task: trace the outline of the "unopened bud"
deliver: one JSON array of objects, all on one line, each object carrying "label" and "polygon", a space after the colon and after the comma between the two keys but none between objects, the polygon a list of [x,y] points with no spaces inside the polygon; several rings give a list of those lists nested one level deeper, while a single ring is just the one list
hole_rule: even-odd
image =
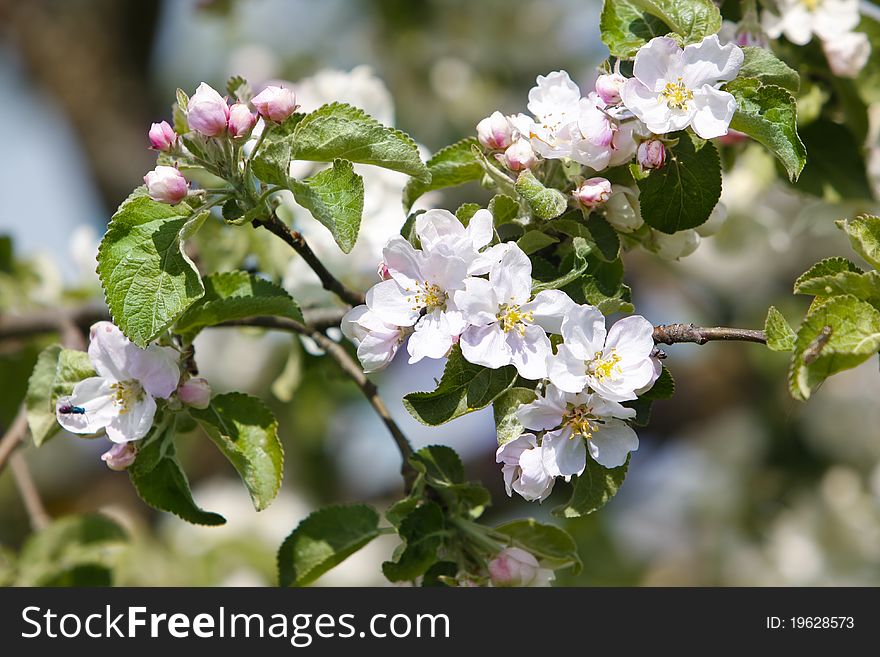
[{"label": "unopened bud", "polygon": [[490,116],[483,119],[477,124],[477,134],[479,142],[485,147],[492,150],[505,150],[513,143],[513,128],[507,118],[498,111],[494,111]]},{"label": "unopened bud", "polygon": [[542,568],[537,560],[531,553],[516,547],[509,547],[504,549],[493,559],[488,564],[488,568],[492,585],[499,587],[547,586],[553,578],[552,570]]},{"label": "unopened bud", "polygon": [[190,128],[207,137],[213,137],[221,135],[226,131],[229,115],[229,108],[224,98],[220,96],[218,92],[205,83],[201,83],[193,96],[189,100],[187,114],[187,120]]},{"label": "unopened bud", "polygon": [[168,151],[177,143],[177,135],[173,129],[165,120],[161,122],[152,124],[148,134],[152,148],[159,151]]},{"label": "unopened bud", "polygon": [[648,170],[661,168],[664,165],[666,157],[666,149],[664,143],[656,139],[652,139],[643,142],[638,146],[637,153],[637,159],[638,163],[643,170]]},{"label": "unopened bud", "polygon": [[573,193],[573,196],[576,201],[585,208],[591,209],[603,204],[610,198],[612,191],[611,183],[607,179],[600,177],[596,177],[585,180]]},{"label": "unopened bud", "polygon": [[205,378],[198,377],[196,378],[191,378],[177,388],[177,393],[178,397],[184,404],[199,409],[206,409],[210,404],[212,392],[209,384]]},{"label": "unopened bud", "polygon": [[529,141],[525,139],[518,139],[509,146],[503,153],[496,156],[503,166],[512,171],[517,172],[532,168],[536,164],[537,160],[536,156]]},{"label": "unopened bud", "polygon": [[379,263],[377,270],[378,277],[383,281],[386,281],[392,278],[392,277],[388,268],[384,261]]},{"label": "unopened bud", "polygon": [[179,170],[173,167],[160,165],[145,175],[144,180],[150,198],[156,201],[173,205],[178,203],[185,198],[188,192],[187,182]]},{"label": "unopened bud", "polygon": [[623,86],[626,82],[626,78],[618,73],[600,75],[597,80],[595,86],[596,91],[604,102],[609,105],[616,105],[620,103],[621,99],[621,91]]},{"label": "unopened bud", "polygon": [[228,130],[231,137],[236,138],[245,138],[249,136],[255,125],[257,118],[255,114],[250,110],[246,104],[240,103],[236,103],[231,106],[229,111]]},{"label": "unopened bud", "polygon": [[120,471],[127,469],[135,460],[137,453],[137,449],[133,443],[120,443],[113,445],[110,450],[101,455],[101,461],[102,459],[111,470]]},{"label": "unopened bud", "polygon": [[261,116],[266,120],[277,122],[281,122],[288,118],[297,108],[295,95],[293,91],[277,86],[269,86],[253,98],[251,102]]}]

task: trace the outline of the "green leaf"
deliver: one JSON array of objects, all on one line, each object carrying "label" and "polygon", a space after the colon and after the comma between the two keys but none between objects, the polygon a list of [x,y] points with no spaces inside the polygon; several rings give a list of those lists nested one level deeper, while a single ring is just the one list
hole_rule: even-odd
[{"label": "green leaf", "polygon": [[880,217],[869,215],[862,215],[856,218],[838,221],[837,225],[846,232],[849,238],[852,248],[868,262],[874,269],[880,269]]},{"label": "green leaf", "polygon": [[302,322],[303,318],[299,306],[283,288],[267,280],[242,271],[234,271],[213,274],[203,278],[205,295],[188,309],[176,322],[175,332],[186,336],[190,339],[204,327],[213,326],[228,321],[260,316],[273,316],[282,317]]},{"label": "green leaf", "polygon": [[[717,33],[721,28],[721,15],[717,6],[710,0],[628,0],[632,5],[661,20],[674,32],[681,36],[684,43],[697,43],[707,36]],[[615,0],[606,0],[612,2]]]},{"label": "green leaf", "polygon": [[828,297],[849,294],[863,301],[867,301],[876,307],[880,307],[880,272],[875,271],[863,272],[852,262],[844,258],[834,257],[819,262],[797,279],[794,286],[794,293],[799,294],[805,294],[820,297]]},{"label": "green leaf", "polygon": [[505,523],[495,528],[495,531],[508,536],[514,545],[531,553],[538,559],[543,567],[554,569],[559,569],[574,566],[576,575],[580,570],[582,565],[577,550],[577,546],[572,536],[562,529],[553,525],[540,523],[530,518]]},{"label": "green leaf", "polygon": [[601,39],[614,57],[627,59],[634,57],[637,51],[651,39],[657,36],[663,36],[669,31],[667,26],[657,17],[644,13],[633,0],[605,0],[600,20]]},{"label": "green leaf", "polygon": [[426,502],[409,513],[401,522],[399,528],[400,537],[405,541],[405,546],[395,561],[387,561],[382,564],[382,570],[387,579],[393,582],[412,580],[422,575],[438,560],[437,551],[442,546],[446,532],[443,513],[439,505],[434,502]]},{"label": "green leaf", "polygon": [[880,311],[869,304],[850,295],[833,297],[812,307],[809,313],[798,330],[789,378],[791,393],[797,399],[806,400],[811,394],[827,377],[840,371],[855,367],[876,354],[880,348]]},{"label": "green leaf", "polygon": [[33,587],[37,586],[110,585],[112,578],[111,569],[120,550],[128,540],[127,534],[116,522],[100,514],[62,517],[37,533],[30,536],[22,549],[19,560],[20,571],[15,585]]},{"label": "green leaf", "polygon": [[144,441],[134,463],[129,469],[130,478],[138,494],[145,503],[159,510],[169,512],[190,523],[204,525],[221,525],[226,522],[222,515],[202,510],[193,500],[188,480],[177,459],[173,442],[175,430],[174,420],[156,425]]},{"label": "green leaf", "polygon": [[362,548],[379,535],[379,514],[368,505],[353,505],[325,507],[314,512],[304,519],[283,542],[277,554],[280,586],[306,586]]},{"label": "green leaf", "polygon": [[610,262],[617,260],[619,258],[621,246],[619,236],[617,232],[605,218],[592,212],[586,219],[586,228],[589,232],[592,241],[597,247],[596,254],[603,260]]},{"label": "green leaf", "polygon": [[794,93],[798,92],[800,85],[800,78],[798,72],[779,59],[768,49],[758,47],[746,46],[741,48],[744,55],[744,60],[737,77],[758,79],[761,83],[779,86]]},{"label": "green leaf", "polygon": [[259,511],[268,507],[280,488],[283,475],[283,448],[277,435],[278,423],[269,408],[258,398],[236,392],[214,396],[208,409],[191,409],[191,414],[232,464],[238,472],[249,491],[255,508]]},{"label": "green leaf", "polygon": [[536,392],[528,388],[514,387],[501,394],[493,403],[493,412],[495,421],[498,444],[500,446],[515,439],[524,432],[524,427],[518,419],[516,412],[521,405],[533,402],[536,398]]},{"label": "green leaf", "polygon": [[774,306],[770,306],[766,317],[764,330],[767,337],[767,344],[768,348],[774,351],[791,351],[795,348],[796,334],[780,312]]},{"label": "green leaf", "polygon": [[560,241],[556,238],[551,236],[539,230],[529,230],[520,238],[516,242],[522,251],[528,255],[536,252]]},{"label": "green leaf", "polygon": [[490,200],[488,207],[493,216],[493,223],[496,228],[501,225],[512,222],[519,216],[520,210],[520,204],[513,198],[503,194],[498,194]]},{"label": "green leaf", "polygon": [[553,516],[570,518],[585,516],[597,510],[606,504],[617,492],[626,476],[629,460],[624,465],[611,469],[605,468],[592,459],[588,457],[585,471],[574,480],[572,496],[566,504],[560,506],[553,510]]},{"label": "green leaf", "polygon": [[535,293],[549,289],[560,289],[580,279],[588,269],[588,264],[587,257],[591,252],[591,248],[585,239],[581,237],[575,237],[572,242],[574,255],[571,269],[566,273],[555,279],[548,281],[533,283],[532,291]]},{"label": "green leaf", "polygon": [[409,393],[403,399],[403,404],[413,417],[423,424],[434,426],[442,424],[466,414],[485,407],[494,401],[498,396],[512,385],[516,377],[515,367],[508,366],[494,370],[470,363],[464,359],[459,348],[455,347],[450,354],[442,379],[434,391]]},{"label": "green leaf", "polygon": [[106,301],[115,323],[132,342],[141,347],[145,347],[167,329],[187,308],[205,293],[198,271],[183,249],[183,242],[207,216],[207,212],[191,218],[188,206],[182,203],[175,206],[159,203],[141,195],[124,202],[112,219],[98,251],[98,271],[105,294]]},{"label": "green leaf", "polygon": [[811,282],[818,280],[822,281],[842,273],[860,273],[863,271],[846,258],[838,257],[831,257],[818,262],[796,280],[794,286],[794,293],[799,294],[803,293],[810,294],[815,294],[811,292],[804,292],[804,287],[810,286]]},{"label": "green leaf", "polygon": [[800,135],[807,151],[810,156],[795,186],[796,189],[834,201],[842,199],[873,199],[873,194],[860,144],[848,127],[821,117],[800,129]]},{"label": "green leaf", "polygon": [[671,398],[675,392],[675,382],[667,367],[662,366],[661,374],[650,389],[639,395],[640,399],[657,400]]},{"label": "green leaf", "polygon": [[671,234],[683,230],[696,227],[707,221],[721,195],[721,171],[719,155],[714,145],[688,133],[678,132],[671,136],[679,139],[678,145],[672,149],[664,167],[654,171],[647,177],[638,181],[640,192],[639,200],[644,221],[649,225],[665,233]]},{"label": "green leaf", "polygon": [[349,253],[354,246],[359,232],[364,203],[364,185],[362,177],[354,172],[352,162],[338,159],[333,162],[332,168],[323,170],[311,178],[304,181],[289,180],[289,184],[297,203],[308,209],[316,219],[328,229],[343,252]]},{"label": "green leaf", "polygon": [[406,186],[403,193],[403,203],[405,211],[409,211],[414,202],[421,196],[430,191],[456,186],[467,182],[480,180],[483,174],[483,169],[479,161],[475,156],[472,149],[477,143],[476,139],[470,137],[455,143],[440,150],[429,159],[426,165],[431,176],[430,181],[411,179]]},{"label": "green leaf", "polygon": [[797,132],[797,106],[794,96],[784,88],[774,85],[762,85],[759,80],[748,78],[737,78],[726,85],[725,89],[733,95],[737,102],[737,108],[730,125],[731,129],[745,133],[765,146],[777,157],[787,171],[790,180],[796,181],[806,162],[806,150]]},{"label": "green leaf", "polygon": [[252,89],[245,78],[239,75],[234,75],[229,78],[226,85],[226,89],[229,96],[233,98],[240,103],[248,103],[251,99],[253,95]]},{"label": "green leaf", "polygon": [[361,110],[346,104],[332,103],[321,107],[308,115],[299,122],[290,139],[292,159],[330,162],[340,158],[354,162],[379,166],[401,172],[428,183],[432,176],[422,161],[415,143],[409,136],[398,130],[384,126]]},{"label": "green leaf", "polygon": [[416,469],[425,474],[429,484],[440,484],[445,485],[463,483],[465,479],[464,467],[459,456],[452,448],[442,445],[433,445],[422,448],[410,457],[411,462]]},{"label": "green leaf", "polygon": [[560,215],[566,210],[568,202],[566,196],[558,189],[545,187],[528,169],[520,173],[514,185],[517,192],[525,199],[535,216],[544,220],[552,219]]},{"label": "green leaf", "polygon": [[456,210],[455,215],[458,220],[465,226],[468,226],[473,217],[481,208],[480,204],[476,203],[464,203]]},{"label": "green leaf", "polygon": [[59,345],[51,345],[41,352],[30,378],[25,399],[28,423],[34,443],[38,448],[61,429],[56,421],[56,405],[59,399],[71,395],[74,387],[79,381],[96,375],[88,355],[82,351],[64,349]]}]

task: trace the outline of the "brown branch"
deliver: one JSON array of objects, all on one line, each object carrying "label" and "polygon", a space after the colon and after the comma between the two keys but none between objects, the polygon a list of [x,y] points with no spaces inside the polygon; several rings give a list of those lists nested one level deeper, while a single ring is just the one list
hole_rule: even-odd
[{"label": "brown branch", "polygon": [[655,343],[671,345],[678,343],[693,343],[702,345],[710,341],[741,341],[766,344],[767,339],[764,331],[758,330],[721,327],[699,327],[692,324],[669,324],[654,327],[653,338]]},{"label": "brown branch", "polygon": [[8,428],[0,441],[0,472],[1,474],[14,451],[24,440],[27,434],[28,427],[27,422],[26,407],[22,404],[17,414]]},{"label": "brown branch", "polygon": [[350,289],[341,282],[327,269],[308,245],[300,232],[291,229],[273,213],[267,219],[253,221],[255,227],[262,226],[280,238],[299,254],[320,279],[324,288],[333,293],[346,303],[353,306],[364,304],[364,296]]},{"label": "brown branch", "polygon": [[34,531],[39,531],[50,524],[51,519],[45,508],[24,456],[20,452],[13,455],[10,460],[10,467],[26,510],[30,519],[31,526]]}]

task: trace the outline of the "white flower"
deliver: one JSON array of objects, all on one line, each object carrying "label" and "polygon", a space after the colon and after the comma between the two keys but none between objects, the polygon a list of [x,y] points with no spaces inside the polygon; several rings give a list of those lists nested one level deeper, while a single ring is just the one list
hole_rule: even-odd
[{"label": "white flower", "polygon": [[496,587],[544,587],[549,586],[554,577],[552,569],[542,568],[533,554],[517,547],[509,547],[500,551],[488,564],[488,568],[492,585]]},{"label": "white flower", "polygon": [[534,118],[527,126],[523,126],[522,115],[511,117],[518,131],[531,139],[535,151],[546,158],[555,158],[568,157],[571,152],[571,135],[567,130],[578,118],[581,112],[581,92],[566,71],[555,71],[545,76],[539,75],[536,80],[537,85],[530,90],[528,95],[529,101],[527,106]]},{"label": "white flower", "polygon": [[630,187],[613,183],[611,194],[604,206],[604,215],[607,221],[619,232],[630,233],[640,228],[644,224],[641,214],[638,200],[639,192],[638,187]]},{"label": "white flower", "polygon": [[520,376],[534,380],[546,377],[546,361],[551,352],[551,344],[546,332],[559,333],[564,317],[576,304],[564,293],[558,290],[545,290],[532,297],[531,263],[528,257],[518,246],[511,244],[510,248],[489,274],[489,279],[468,278],[463,291],[455,292],[455,304],[462,312],[468,326],[461,335],[460,344],[464,358],[470,362],[494,369],[510,364],[514,364]]},{"label": "white flower", "polygon": [[343,318],[340,327],[343,333],[357,348],[357,355],[366,373],[377,371],[383,369],[388,366],[395,356],[400,345],[405,340],[405,332],[398,326],[387,323],[365,305],[360,305],[347,312]]},{"label": "white flower", "polygon": [[566,393],[552,385],[548,385],[544,395],[532,403],[521,406],[517,411],[517,417],[524,427],[536,431],[546,431],[542,438],[541,447],[545,470],[551,475],[565,477],[567,482],[571,476],[580,476],[585,469],[587,451],[596,462],[607,468],[622,466],[630,452],[638,449],[638,439],[634,430],[622,420],[635,418],[636,411],[591,393]]},{"label": "white flower", "polygon": [[655,230],[651,230],[650,239],[646,245],[648,249],[657,254],[662,260],[677,260],[693,253],[699,245],[701,239],[699,233],[691,228],[670,234]]},{"label": "white flower", "polygon": [[700,137],[707,139],[725,135],[736,108],[736,101],[732,95],[719,89],[720,84],[735,78],[743,62],[743,51],[733,44],[721,45],[716,34],[703,39],[699,44],[691,44],[682,49],[672,38],[656,36],[636,53],[633,76],[623,88],[623,103],[655,134],[664,134],[691,126]]},{"label": "white flower", "polygon": [[836,76],[850,78],[855,78],[864,67],[870,57],[871,45],[866,34],[861,32],[851,32],[824,40],[822,46],[831,69]]},{"label": "white flower", "polygon": [[859,14],[858,0],[775,0],[780,14],[765,11],[762,16],[762,27],[769,37],[775,39],[783,35],[795,45],[806,45],[814,34],[822,40],[829,40],[853,30],[858,24],[860,19]]},{"label": "white flower", "polygon": [[562,324],[561,331],[564,341],[557,349],[557,354],[548,358],[548,374],[552,383],[565,392],[580,393],[588,387],[606,399],[619,402],[636,399],[639,392],[646,390],[654,383],[662,370],[659,360],[651,356],[654,346],[652,325],[642,316],[631,316],[616,322],[606,334],[605,318],[596,308],[588,305],[579,305],[570,311]]},{"label": "white flower", "polygon": [[502,470],[506,491],[509,497],[515,491],[528,501],[543,500],[550,495],[556,478],[546,471],[541,448],[537,443],[537,438],[534,434],[525,433],[499,447],[496,452],[496,462],[502,464]]},{"label": "white flower", "polygon": [[467,265],[467,273],[471,275],[486,274],[508,249],[509,244],[501,244],[487,248],[494,236],[494,227],[492,213],[485,209],[479,210],[474,214],[465,228],[456,216],[447,210],[439,209],[431,209],[417,216],[415,224],[415,231],[424,252],[436,252],[463,259]]},{"label": "white flower", "polygon": [[114,324],[104,321],[91,326],[88,354],[98,376],[85,379],[76,384],[70,397],[60,400],[56,408],[57,420],[63,428],[73,433],[92,434],[104,429],[109,439],[117,444],[142,439],[151,428],[157,407],[155,398],[168,399],[176,389],[180,378],[179,355],[173,348],[152,345],[142,350],[129,341]]},{"label": "white flower", "polygon": [[401,327],[415,326],[408,343],[409,362],[414,363],[424,358],[441,358],[446,355],[466,325],[461,314],[454,305],[453,292],[463,288],[469,265],[465,259],[448,253],[445,249],[419,251],[400,236],[390,239],[383,252],[383,260],[392,279],[375,284],[366,294],[366,303],[369,309],[388,324]]}]

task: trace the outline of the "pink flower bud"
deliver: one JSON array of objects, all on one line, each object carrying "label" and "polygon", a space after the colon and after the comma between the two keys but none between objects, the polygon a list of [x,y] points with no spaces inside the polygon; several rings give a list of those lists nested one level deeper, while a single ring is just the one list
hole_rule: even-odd
[{"label": "pink flower bud", "polygon": [[236,103],[231,106],[229,111],[228,130],[231,137],[236,138],[245,138],[249,136],[255,124],[257,119],[256,115],[252,113],[246,104],[240,103]]},{"label": "pink flower bud", "polygon": [[224,98],[220,96],[218,92],[205,83],[201,83],[193,96],[189,99],[187,115],[187,120],[190,128],[207,137],[213,137],[221,135],[226,131],[229,115],[229,108]]},{"label": "pink flower bud", "polygon": [[378,277],[383,281],[391,280],[392,277],[388,268],[384,261],[379,263],[377,270]]},{"label": "pink flower bud", "polygon": [[637,160],[640,166],[643,170],[658,169],[664,165],[666,157],[666,149],[664,144],[660,140],[652,139],[643,142],[638,146],[637,153]]},{"label": "pink flower bud", "polygon": [[483,119],[477,124],[477,134],[479,142],[485,147],[492,150],[503,150],[507,148],[512,144],[513,138],[513,128],[507,118],[499,112],[495,111],[490,116]]},{"label": "pink flower bud", "polygon": [[137,453],[137,449],[133,443],[120,443],[113,445],[110,450],[101,455],[101,461],[102,459],[111,470],[120,471],[127,469],[135,460]]},{"label": "pink flower bud", "polygon": [[153,149],[161,151],[167,151],[174,147],[177,141],[177,135],[173,129],[165,120],[160,123],[153,123],[148,134],[151,145]]},{"label": "pink flower bud", "polygon": [[595,84],[595,90],[606,104],[611,105],[616,105],[620,103],[621,99],[621,90],[626,81],[625,77],[617,73],[605,74],[599,76]]},{"label": "pink flower bud", "polygon": [[509,547],[504,549],[493,559],[488,564],[488,568],[492,585],[498,587],[546,586],[553,579],[552,570],[542,568],[537,560],[531,553],[516,547]]},{"label": "pink flower bud", "polygon": [[585,208],[590,209],[594,208],[606,202],[611,195],[612,191],[611,183],[607,179],[600,177],[596,177],[585,180],[573,193],[574,199]]},{"label": "pink flower bud", "polygon": [[177,394],[179,398],[184,404],[200,409],[206,409],[210,404],[212,391],[210,386],[205,378],[197,377],[199,378],[191,378],[177,388]]},{"label": "pink flower bud", "polygon": [[503,154],[495,155],[503,166],[512,171],[521,171],[529,169],[535,165],[537,161],[534,151],[529,141],[525,139],[518,139],[507,148]]},{"label": "pink flower bud", "polygon": [[725,145],[733,145],[748,140],[749,138],[746,134],[729,128],[727,133],[717,138],[718,143]]},{"label": "pink flower bud", "polygon": [[276,86],[269,86],[253,98],[251,102],[258,112],[264,119],[276,122],[281,122],[288,118],[297,108],[295,94],[291,90]]},{"label": "pink flower bud", "polygon": [[179,170],[173,167],[160,165],[145,175],[144,180],[150,198],[156,201],[173,205],[184,199],[188,192],[187,182]]}]

